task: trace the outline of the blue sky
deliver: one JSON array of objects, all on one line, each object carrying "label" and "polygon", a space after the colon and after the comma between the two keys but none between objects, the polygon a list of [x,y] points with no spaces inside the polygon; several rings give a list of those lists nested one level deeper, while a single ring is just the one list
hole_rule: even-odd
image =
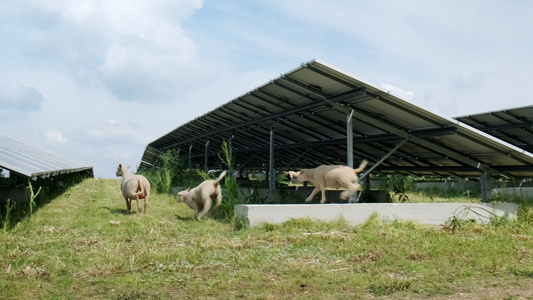
[{"label": "blue sky", "polygon": [[529,91],[533,77],[533,40],[529,29],[533,28],[533,1],[458,1],[401,1],[387,0],[367,1],[333,0],[329,1],[271,0],[267,1],[173,0],[132,1],[120,0],[2,0],[0,4],[0,131],[38,143],[93,166],[96,177],[113,178],[118,163],[137,166],[148,143],[189,121],[313,59],[317,59],[355,77],[392,92],[428,110],[451,117],[530,105]]}]

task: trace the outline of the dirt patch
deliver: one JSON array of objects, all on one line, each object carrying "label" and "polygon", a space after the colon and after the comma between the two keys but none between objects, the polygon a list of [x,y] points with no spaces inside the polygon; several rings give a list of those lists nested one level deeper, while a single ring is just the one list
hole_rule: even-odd
[{"label": "dirt patch", "polygon": [[465,299],[470,300],[491,300],[502,299],[514,300],[533,299],[533,279],[524,279],[514,282],[507,281],[503,282],[483,283],[478,286],[466,286],[462,287],[458,286],[458,291],[449,295],[424,296],[410,295],[400,293],[391,295],[376,297],[371,296],[369,299],[389,300],[396,299],[417,299],[440,300]]}]

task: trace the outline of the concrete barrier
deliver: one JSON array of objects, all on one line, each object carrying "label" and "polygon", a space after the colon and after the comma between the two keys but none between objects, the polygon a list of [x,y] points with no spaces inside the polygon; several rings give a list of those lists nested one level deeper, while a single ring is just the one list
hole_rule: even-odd
[{"label": "concrete barrier", "polygon": [[359,225],[367,221],[373,213],[377,213],[378,217],[387,221],[412,221],[423,224],[434,225],[443,224],[453,216],[463,220],[473,219],[479,222],[488,222],[494,215],[515,218],[518,209],[517,205],[509,203],[386,203],[360,203],[356,204],[296,204],[274,205],[236,205],[234,209],[237,217],[243,220],[250,226],[259,226],[266,223],[279,224],[294,219],[304,218],[325,221],[332,221],[343,218],[352,225]]},{"label": "concrete barrier", "polygon": [[533,187],[511,187],[509,188],[496,188],[492,189],[492,194],[491,192],[492,197],[503,196],[525,198],[523,199],[533,200]]}]

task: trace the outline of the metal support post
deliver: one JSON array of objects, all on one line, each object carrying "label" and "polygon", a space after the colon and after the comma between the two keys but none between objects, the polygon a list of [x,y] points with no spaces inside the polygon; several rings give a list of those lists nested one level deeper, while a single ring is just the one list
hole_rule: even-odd
[{"label": "metal support post", "polygon": [[348,166],[353,168],[354,164],[353,153],[353,118],[354,110],[350,110],[352,111],[347,115],[347,166]]},{"label": "metal support post", "polygon": [[[353,118],[354,110],[351,110],[349,114],[347,116],[347,122],[346,120],[347,128],[346,132],[347,142],[347,166],[353,168],[354,164],[353,153]],[[357,197],[360,191],[356,191],[356,193],[350,196],[348,200],[349,203],[353,203],[356,202]]]},{"label": "metal support post", "polygon": [[370,176],[366,176],[364,179],[364,190],[366,191],[370,191]]},{"label": "metal support post", "polygon": [[228,142],[228,156],[229,154],[228,160],[230,163],[229,167],[228,165],[230,175],[233,176],[233,163],[234,165],[233,156],[232,141],[234,136],[231,132],[230,135]]},{"label": "metal support post", "polygon": [[193,145],[190,145],[189,150],[189,169],[192,169],[192,151]]},{"label": "metal support post", "polygon": [[491,192],[490,175],[488,167],[487,168],[486,166],[482,169],[483,173],[481,177],[481,181],[482,203],[486,203],[491,201]]},{"label": "metal support post", "polygon": [[388,153],[375,163],[372,166],[359,176],[359,179],[367,178],[365,177],[373,170],[377,167],[391,155],[398,149],[406,142],[410,139],[407,138],[403,140],[391,150]]},{"label": "metal support post", "polygon": [[274,191],[276,184],[275,185],[276,175],[274,168],[274,157],[275,153],[274,148],[274,127],[272,126],[270,130],[270,145],[269,166],[269,173],[268,171],[269,177],[269,189]]},{"label": "metal support post", "polygon": [[208,169],[208,149],[209,141],[208,139],[205,145],[205,171],[207,174],[209,170]]}]

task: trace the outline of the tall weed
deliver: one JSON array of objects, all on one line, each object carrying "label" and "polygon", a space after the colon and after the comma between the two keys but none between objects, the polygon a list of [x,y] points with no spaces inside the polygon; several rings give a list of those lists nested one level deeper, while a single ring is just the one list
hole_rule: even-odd
[{"label": "tall weed", "polygon": [[228,172],[224,179],[223,201],[216,214],[217,217],[228,221],[232,220],[234,216],[234,206],[241,203],[239,196],[240,194],[240,188],[234,176],[232,176],[233,166],[235,159],[233,152],[226,140],[223,140],[222,147],[222,154],[219,154],[219,158],[225,166],[226,165],[229,171]]},{"label": "tall weed", "polygon": [[185,181],[184,179],[192,174],[189,172],[184,172],[186,164],[185,163],[185,159],[179,156],[179,153],[174,149],[172,149],[159,156],[156,166],[150,169],[140,171],[139,173],[147,177],[151,184],[153,190],[158,193],[171,194],[173,186],[180,186],[180,183]]},{"label": "tall weed", "polygon": [[28,179],[28,186],[26,187],[30,192],[29,199],[27,199],[27,211],[24,206],[20,205],[16,205],[20,202],[20,204],[25,204],[26,199],[16,199],[14,200],[8,199],[6,203],[0,211],[0,224],[5,231],[12,227],[16,223],[25,218],[29,218],[33,215],[34,211],[38,206],[35,200],[39,195],[42,190],[42,186],[38,186],[37,192],[34,192],[34,188],[31,182],[31,179]]},{"label": "tall weed", "polygon": [[399,202],[404,202],[409,201],[409,197],[408,197],[407,193],[413,190],[414,182],[413,178],[409,176],[399,175],[390,175],[390,189],[393,195],[397,197]]},{"label": "tall weed", "polygon": [[2,210],[0,210],[0,225],[3,229],[4,232],[8,230],[12,225],[12,218],[13,218],[12,214],[15,208],[16,203],[15,201],[11,201],[11,199],[7,199],[7,201],[2,212]]},{"label": "tall weed", "polygon": [[34,190],[30,179],[28,179],[28,187],[26,187],[30,190],[29,209],[29,216],[31,217],[32,213],[33,215],[33,210],[36,206],[35,199],[39,194],[41,191],[42,187],[40,185],[37,191],[37,193],[34,193]]}]

